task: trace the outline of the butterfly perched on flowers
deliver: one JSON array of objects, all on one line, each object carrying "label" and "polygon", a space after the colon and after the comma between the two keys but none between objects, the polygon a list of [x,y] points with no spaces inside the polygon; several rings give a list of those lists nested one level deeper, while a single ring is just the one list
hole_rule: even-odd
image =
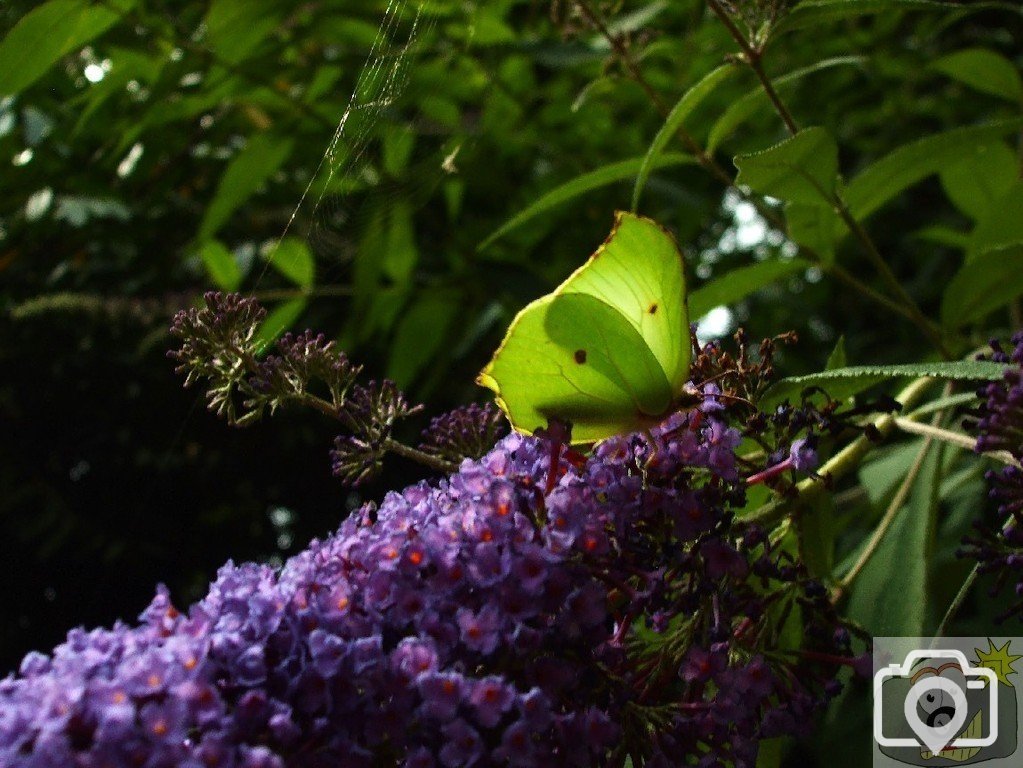
[{"label": "butterfly perched on flowers", "polygon": [[618,213],[610,235],[591,257],[552,292],[532,302],[517,314],[495,356],[477,377],[477,383],[494,391],[497,402],[517,431],[530,434],[554,421],[572,423],[571,443],[590,443],[618,434],[648,428],[662,420],[685,393],[692,357],[683,258],[672,236],[653,220],[628,213]]}]

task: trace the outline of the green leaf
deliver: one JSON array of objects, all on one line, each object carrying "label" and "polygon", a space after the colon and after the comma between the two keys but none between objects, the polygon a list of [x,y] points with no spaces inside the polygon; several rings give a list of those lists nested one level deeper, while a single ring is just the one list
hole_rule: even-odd
[{"label": "green leaf", "polygon": [[843,224],[832,207],[825,206],[818,203],[812,204],[790,203],[785,206],[785,215],[787,234],[792,241],[816,253],[825,265],[833,264],[835,259],[835,247],[840,234],[839,226]]},{"label": "green leaf", "polygon": [[120,20],[118,10],[127,11],[134,3],[121,0],[108,6],[92,5],[86,0],[51,0],[40,5],[21,17],[0,43],[0,94],[11,95],[21,92],[42,76],[60,59],[104,32]]},{"label": "green leaf", "polygon": [[[860,486],[866,494],[872,506],[879,507],[892,497],[898,485],[908,473],[921,446],[920,440],[883,447],[873,457],[859,469],[858,476]],[[853,552],[840,567],[843,572],[853,565],[859,553]],[[882,514],[883,508],[877,510],[878,518]]]},{"label": "green leaf", "polygon": [[308,289],[313,286],[315,277],[315,264],[313,255],[307,244],[298,238],[292,237],[286,237],[280,241],[274,249],[268,255],[269,264],[278,272],[286,278],[302,288]]},{"label": "green leaf", "polygon": [[933,243],[955,249],[967,250],[970,237],[969,233],[943,225],[930,225],[910,234],[912,238],[925,242]]},{"label": "green leaf", "polygon": [[951,280],[944,291],[941,312],[943,325],[951,329],[957,328],[978,320],[1023,294],[1023,243],[987,251],[967,262]]},{"label": "green leaf", "polygon": [[1017,178],[1017,165],[1015,153],[1002,141],[977,144],[974,150],[960,160],[940,169],[940,179],[945,192],[958,209],[975,220],[981,220],[993,210],[995,202],[1008,192]]},{"label": "green leaf", "polygon": [[834,508],[833,497],[826,495],[821,495],[811,505],[800,507],[798,514],[797,528],[799,532],[800,552],[811,576],[823,580],[830,579],[834,565],[835,531]]},{"label": "green leaf", "polygon": [[736,157],[734,162],[739,171],[735,184],[748,186],[756,192],[790,202],[809,204],[829,204],[833,196],[838,172],[838,149],[835,140],[827,130],[817,127],[805,128],[794,136],[766,150]]},{"label": "green leaf", "polygon": [[413,383],[422,370],[432,362],[447,340],[451,323],[461,309],[458,297],[448,291],[438,291],[420,297],[401,314],[391,346],[386,375],[404,389]]},{"label": "green leaf", "polygon": [[1017,103],[1023,98],[1023,82],[1017,69],[1012,62],[1000,54],[985,48],[971,48],[958,51],[938,59],[929,66],[976,90]]},{"label": "green leaf", "polygon": [[199,240],[210,239],[227,221],[233,212],[249,198],[284,162],[291,153],[293,146],[293,141],[272,137],[264,134],[251,139],[246,147],[230,162],[221,178],[213,198],[207,207],[198,235]]},{"label": "green leaf", "polygon": [[821,24],[846,18],[864,15],[913,10],[957,12],[964,14],[986,10],[1003,10],[1020,12],[1019,7],[1011,2],[972,2],[967,5],[957,2],[945,2],[938,0],[803,0],[790,11],[775,27],[775,33],[817,26]]},{"label": "green leaf", "polygon": [[736,64],[725,64],[713,70],[683,94],[673,108],[652,142],[642,162],[634,186],[632,200],[632,209],[637,211],[642,193],[650,174],[665,148],[681,127],[686,119],[699,105],[710,94],[725,80],[741,70]]},{"label": "green leaf", "polygon": [[969,261],[990,250],[1023,243],[1023,181],[1016,181],[1008,191],[993,202],[987,213],[979,222],[969,238],[966,257]]},{"label": "green leaf", "polygon": [[236,64],[247,58],[266,37],[279,26],[281,15],[277,0],[213,0],[205,17],[208,45],[220,60],[230,64]]},{"label": "green leaf", "polygon": [[201,247],[199,253],[209,275],[216,285],[224,291],[231,292],[237,290],[242,280],[242,274],[237,262],[229,249],[221,242],[217,240],[211,240],[204,243]]},{"label": "green leaf", "polygon": [[956,162],[966,155],[973,155],[980,144],[989,145],[1016,131],[1023,123],[1023,118],[1014,118],[975,126],[957,128],[928,136],[900,147],[867,168],[849,182],[843,197],[856,220],[863,220],[910,186]]},{"label": "green leaf", "polygon": [[[733,102],[722,114],[711,129],[707,142],[707,154],[713,154],[722,142],[732,134],[736,128],[759,111],[770,107],[771,103],[763,88],[758,86]],[[845,56],[826,59],[809,66],[795,70],[785,75],[775,78],[771,81],[773,86],[779,93],[784,94],[788,86],[793,85],[806,76],[836,67],[853,65],[861,66],[867,61],[866,57],[856,56]]]},{"label": "green leaf", "polygon": [[266,352],[280,336],[294,325],[304,311],[308,303],[306,298],[295,298],[280,304],[272,310],[262,322],[255,336],[260,353]]},{"label": "green leaf", "polygon": [[932,445],[927,447],[923,463],[911,490],[907,504],[900,510],[876,551],[852,585],[847,614],[874,635],[913,637],[923,636],[928,613],[928,573],[942,473],[940,458],[942,452]]},{"label": "green leaf", "polygon": [[804,270],[812,265],[801,258],[782,261],[776,260],[762,262],[749,266],[737,268],[711,281],[689,295],[689,308],[691,317],[698,319],[717,306],[733,304],[760,289],[782,278]]},{"label": "green leaf", "polygon": [[766,407],[779,403],[786,399],[795,399],[804,388],[819,387],[836,397],[848,397],[884,381],[899,378],[911,378],[930,377],[949,380],[986,381],[999,380],[1004,373],[1005,365],[987,361],[963,361],[848,367],[782,379],[768,389],[761,398],[760,404]]},{"label": "green leaf", "polygon": [[829,357],[825,366],[826,371],[838,370],[847,367],[847,360],[845,342],[845,336],[842,334],[839,338]]},{"label": "green leaf", "polygon": [[780,768],[785,750],[786,739],[782,737],[776,737],[762,740],[759,745],[759,751],[757,757],[756,768]]},{"label": "green leaf", "polygon": [[414,147],[416,135],[408,124],[407,125],[389,126],[382,131],[382,160],[384,170],[392,176],[399,177],[408,166]]},{"label": "green leaf", "polygon": [[[480,244],[477,250],[482,250],[503,236],[538,216],[558,206],[593,190],[635,177],[642,167],[645,158],[635,158],[607,165],[582,175],[551,190],[503,224]],[[653,164],[656,169],[694,163],[693,157],[684,154],[670,153],[662,156]]]},{"label": "green leaf", "polygon": [[405,285],[410,283],[419,259],[419,254],[415,239],[415,230],[411,206],[405,200],[397,200],[390,205],[389,222],[381,263],[382,272],[396,285]]},{"label": "green leaf", "polygon": [[[1023,118],[1013,118],[981,125],[956,128],[903,145],[869,166],[852,179],[843,192],[843,199],[855,219],[862,221],[913,185],[967,158],[977,158],[988,147],[1002,143],[1002,137],[1016,131],[1023,123]],[[849,233],[845,224],[832,209],[821,206],[805,206],[789,205],[786,212],[789,234],[793,240],[814,250],[827,262],[833,261],[834,245]]]},{"label": "green leaf", "polygon": [[940,397],[930,401],[912,411],[912,415],[914,418],[941,410],[946,410],[959,407],[968,404],[976,403],[979,399],[975,392],[966,392],[945,397]]}]

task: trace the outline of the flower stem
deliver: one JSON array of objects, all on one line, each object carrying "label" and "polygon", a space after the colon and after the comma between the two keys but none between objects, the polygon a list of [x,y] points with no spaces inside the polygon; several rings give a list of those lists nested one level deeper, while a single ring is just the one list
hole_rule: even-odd
[{"label": "flower stem", "polygon": [[[776,524],[785,518],[792,502],[812,499],[829,489],[831,482],[857,467],[863,458],[876,445],[872,439],[864,435],[850,443],[818,469],[818,476],[805,479],[796,485],[796,495],[770,502],[742,519],[743,522],[768,526]],[[915,404],[936,380],[930,377],[922,377],[913,381],[894,398],[906,409]],[[895,415],[886,413],[878,417],[872,422],[873,430],[883,438],[888,436],[895,428]]]},{"label": "flower stem", "polygon": [[791,135],[795,135],[798,131],[798,125],[763,70],[761,62],[763,55],[764,49],[753,46],[737,27],[731,18],[717,0],[708,0],[709,7],[718,17],[733,38],[743,51],[743,57],[760,82],[766,94]]},{"label": "flower stem", "polygon": [[[855,238],[861,243],[868,257],[884,282],[905,308],[904,316],[913,322],[945,359],[950,359],[950,355],[939,332],[923,313],[899,281],[867,232],[855,218],[838,193],[828,197],[829,201]],[[754,73],[791,136],[798,132],[798,125],[763,70],[762,63],[764,48],[752,45],[717,0],[708,0],[709,7],[718,17],[743,52],[743,59]]]},{"label": "flower stem", "polygon": [[934,635],[935,639],[943,637],[947,632],[950,624],[964,603],[968,595],[979,575],[980,564],[978,563],[973,567],[948,608],[937,628]]},{"label": "flower stem", "polygon": [[916,302],[904,288],[864,227],[853,215],[842,197],[836,191],[832,201],[836,212],[862,246],[864,251],[884,282],[907,309],[909,319],[914,323],[942,356],[945,360],[952,359],[940,333],[933,324],[924,314]]},{"label": "flower stem", "polygon": [[933,444],[933,437],[927,437],[923,442],[910,468],[864,548],[854,564],[832,592],[831,598],[833,603],[837,603],[844,597],[851,585],[876,552],[901,510]]},{"label": "flower stem", "polygon": [[440,472],[451,473],[458,471],[459,467],[457,463],[446,460],[421,451],[391,438],[386,438],[384,442],[384,448],[390,452],[416,462],[422,465]]},{"label": "flower stem", "polygon": [[[419,450],[389,437],[383,440],[383,448],[390,452],[439,472],[450,473],[456,472],[459,468],[458,464]],[[338,409],[333,403],[310,393],[304,393],[302,400],[315,409],[339,421],[352,431],[357,432],[358,428],[343,410]]]}]

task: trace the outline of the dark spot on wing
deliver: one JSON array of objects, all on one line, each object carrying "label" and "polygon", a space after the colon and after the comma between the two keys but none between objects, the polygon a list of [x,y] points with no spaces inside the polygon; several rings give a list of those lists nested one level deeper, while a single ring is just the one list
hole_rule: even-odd
[{"label": "dark spot on wing", "polygon": [[584,364],[587,358],[587,354],[585,349],[579,349],[574,352],[574,359],[577,364]]},{"label": "dark spot on wing", "polygon": [[656,313],[658,309],[658,304],[656,303],[652,303],[648,309],[648,313],[652,315]]}]

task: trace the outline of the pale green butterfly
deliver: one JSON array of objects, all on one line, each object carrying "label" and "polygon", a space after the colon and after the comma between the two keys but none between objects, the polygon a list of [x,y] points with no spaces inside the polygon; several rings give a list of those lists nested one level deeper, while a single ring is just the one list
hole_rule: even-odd
[{"label": "pale green butterfly", "polygon": [[530,434],[554,419],[572,423],[572,443],[590,443],[618,434],[651,427],[664,418],[685,389],[692,359],[683,259],[673,237],[654,221],[628,213],[618,213],[611,233],[590,259],[551,293],[529,304],[516,315],[502,343],[476,382],[496,392],[496,400],[517,431]]}]

